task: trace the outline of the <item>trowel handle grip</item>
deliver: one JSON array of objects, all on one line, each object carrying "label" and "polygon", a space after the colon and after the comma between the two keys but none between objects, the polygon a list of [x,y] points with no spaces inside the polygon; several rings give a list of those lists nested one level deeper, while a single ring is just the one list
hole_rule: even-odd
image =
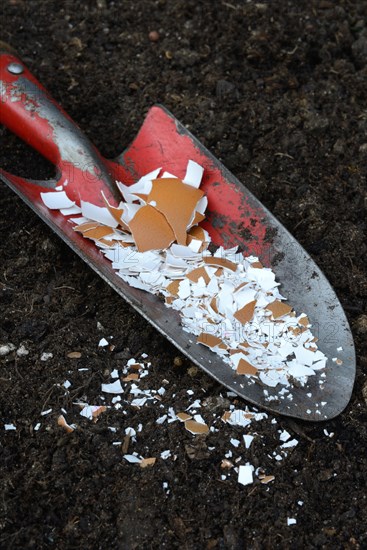
[{"label": "trowel handle grip", "polygon": [[77,200],[94,197],[97,205],[101,200],[101,189],[105,190],[106,197],[112,197],[117,193],[110,175],[108,162],[104,160],[92,143],[31,73],[13,49],[0,41],[0,122],[40,153],[58,168],[59,180],[68,181],[70,198]]},{"label": "trowel handle grip", "polygon": [[44,88],[31,73],[13,50],[0,42],[0,123],[5,125],[14,133],[58,167],[61,160],[61,152],[56,137],[55,126],[64,125],[65,121],[70,125],[70,119],[51,97]]},{"label": "trowel handle grip", "polygon": [[4,125],[59,168],[59,172],[66,174],[71,172],[80,171],[91,174],[93,181],[102,178],[108,180],[100,155],[92,143],[31,73],[11,47],[0,42],[0,123]]}]

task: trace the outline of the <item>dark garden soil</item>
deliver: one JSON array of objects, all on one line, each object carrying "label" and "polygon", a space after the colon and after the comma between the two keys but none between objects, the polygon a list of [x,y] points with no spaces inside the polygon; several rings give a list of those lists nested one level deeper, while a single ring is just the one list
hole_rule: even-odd
[{"label": "dark garden soil", "polygon": [[[164,379],[170,380],[162,404],[169,402],[177,412],[187,406],[187,389],[193,389],[195,398],[207,398],[220,416],[235,399],[194,367],[141,318],[49,230],[7,187],[0,185],[0,344],[24,345],[29,355],[20,356],[14,351],[0,358],[0,547],[6,549],[129,549],[140,548],[228,549],[293,548],[367,548],[367,390],[362,397],[367,371],[367,185],[367,3],[363,0],[277,0],[258,2],[241,0],[67,1],[1,0],[1,39],[11,43],[38,77],[107,157],[113,157],[130,142],[152,103],[163,103],[273,212],[314,258],[334,287],[346,311],[354,333],[358,360],[356,385],[349,407],[337,418],[325,424],[300,423],[283,418],[253,423],[250,431],[258,433],[251,448],[232,451],[276,478],[269,484],[240,485],[234,472],[223,481],[220,465],[232,437],[241,436],[243,429],[222,425],[218,432],[195,438],[178,422],[158,425],[159,405],[106,411],[95,423],[80,416],[75,400],[100,404],[101,383],[110,380],[111,370],[125,366],[126,359],[147,353],[152,364],[145,387],[160,388]],[[0,166],[28,177],[47,177],[53,174],[48,165],[5,130],[1,129]],[[123,439],[126,426],[143,426],[128,451],[159,458],[153,467],[144,469],[123,459],[122,448],[111,443]],[[281,461],[274,459],[280,429],[287,429],[300,444]],[[56,424],[62,407],[78,428],[69,435]],[[113,336],[114,350],[98,349],[99,338]],[[159,454],[168,448],[178,458],[163,460]],[[80,351],[81,359],[69,359],[68,352]],[[157,42],[149,39],[151,30],[160,33]],[[40,359],[43,352],[54,354],[46,362]],[[14,423],[16,430],[4,431],[6,423]],[[72,383],[67,392],[62,385],[66,379]],[[296,525],[287,525],[287,518],[296,518]]]}]

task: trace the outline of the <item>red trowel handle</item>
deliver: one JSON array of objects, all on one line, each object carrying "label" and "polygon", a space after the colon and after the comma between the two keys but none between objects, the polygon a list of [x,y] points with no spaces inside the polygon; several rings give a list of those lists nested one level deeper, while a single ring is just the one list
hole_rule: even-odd
[{"label": "red trowel handle", "polygon": [[48,94],[41,84],[37,81],[11,48],[1,43],[0,48],[0,83],[1,89],[0,122],[38,151],[55,165],[59,165],[62,157],[59,147],[56,143],[50,115],[52,111],[58,113],[59,123],[67,116]]},{"label": "red trowel handle", "polygon": [[90,199],[94,192],[100,196],[101,188],[113,189],[113,185],[104,161],[96,149],[78,127],[48,93],[45,89],[30,72],[11,47],[0,41],[0,123],[6,126],[55,165],[60,170],[62,181],[69,180],[69,192],[74,200],[79,200],[85,196]]}]

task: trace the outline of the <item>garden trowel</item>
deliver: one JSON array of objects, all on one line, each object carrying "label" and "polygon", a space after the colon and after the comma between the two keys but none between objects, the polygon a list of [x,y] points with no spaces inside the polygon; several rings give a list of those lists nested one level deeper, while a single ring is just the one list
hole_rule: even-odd
[{"label": "garden trowel", "polygon": [[[344,409],[350,399],[355,376],[355,354],[352,336],[346,317],[335,293],[321,271],[301,246],[265,207],[170,113],[163,106],[153,106],[149,111],[135,139],[123,153],[113,160],[104,159],[81,130],[56,103],[10,47],[0,42],[0,122],[55,165],[55,179],[41,181],[28,180],[1,170],[0,178],[24,200],[71,248],[130,304],[184,354],[213,378],[249,402],[270,411],[305,420],[321,421],[334,417]],[[131,287],[119,277],[94,244],[75,231],[67,218],[58,211],[48,209],[40,198],[40,193],[67,184],[68,196],[79,204],[82,199],[104,207],[102,192],[111,203],[117,200],[116,180],[130,184],[160,166],[182,179],[189,158],[204,167],[204,176],[201,188],[208,197],[207,219],[201,224],[209,233],[214,244],[229,247],[239,246],[245,255],[258,256],[264,265],[272,268],[281,284],[282,293],[297,311],[306,313],[312,325],[312,331],[318,339],[318,347],[328,358],[324,381],[321,385],[318,377],[310,377],[305,387],[292,387],[292,399],[279,398],[279,388],[268,388],[245,377],[241,377],[209,349],[195,343],[190,335],[182,329],[178,312],[166,307],[158,297]]]}]

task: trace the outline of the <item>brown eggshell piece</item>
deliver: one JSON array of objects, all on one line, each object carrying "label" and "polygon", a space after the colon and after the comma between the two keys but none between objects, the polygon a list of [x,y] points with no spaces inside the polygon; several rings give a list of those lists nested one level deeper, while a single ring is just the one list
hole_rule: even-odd
[{"label": "brown eggshell piece", "polygon": [[152,457],[148,458],[143,458],[139,464],[141,468],[143,468],[150,467],[154,465],[156,461],[156,459],[155,457]]},{"label": "brown eggshell piece", "polygon": [[204,280],[206,285],[208,285],[210,281],[210,278],[204,267],[200,267],[195,269],[194,269],[186,274],[186,277],[193,282],[197,283],[201,276]]},{"label": "brown eggshell piece", "polygon": [[250,321],[253,317],[256,304],[256,301],[251,301],[242,308],[235,313],[234,316],[240,323],[244,325]]},{"label": "brown eggshell piece", "polygon": [[204,242],[206,237],[205,232],[202,227],[196,226],[194,227],[193,227],[189,230],[188,235],[189,236],[195,239],[200,240]]},{"label": "brown eggshell piece", "polygon": [[204,257],[204,262],[208,265],[220,267],[231,270],[231,271],[235,272],[237,269],[237,264],[228,260],[224,258],[210,257]]},{"label": "brown eggshell piece", "polygon": [[205,424],[200,423],[193,420],[188,420],[185,422],[185,426],[186,430],[187,430],[193,434],[198,435],[205,434],[209,433],[209,427]]},{"label": "brown eggshell piece", "polygon": [[68,433],[72,433],[74,430],[66,421],[63,415],[60,415],[58,418],[57,423],[60,427],[64,428]]},{"label": "brown eggshell piece", "polygon": [[292,311],[292,307],[285,303],[280,301],[281,300],[275,300],[275,301],[267,305],[266,308],[267,310],[271,311],[274,319],[277,319],[283,316],[288,314]]},{"label": "brown eggshell piece", "polygon": [[87,231],[95,228],[99,226],[100,225],[99,222],[94,222],[90,221],[92,222],[86,222],[77,226],[73,227],[74,231],[79,232],[84,234]]},{"label": "brown eggshell piece", "polygon": [[111,205],[108,201],[103,192],[102,193],[102,197],[107,208],[109,212],[112,216],[117,222],[118,224],[126,230],[129,231],[128,227],[122,219],[122,214],[123,216],[124,211],[122,208],[118,208]]},{"label": "brown eggshell piece", "polygon": [[164,215],[152,206],[147,205],[140,208],[135,215],[133,219],[128,223],[139,252],[143,252],[168,248],[175,238],[172,228]]},{"label": "brown eggshell piece", "polygon": [[227,349],[227,347],[220,338],[212,334],[203,332],[198,336],[197,341],[197,343],[200,343],[210,348],[213,348],[217,346],[221,348],[222,349]]},{"label": "brown eggshell piece", "polygon": [[148,196],[148,203],[154,201],[156,209],[160,211],[166,218],[172,228],[178,244],[186,245],[187,237],[187,228],[192,218],[193,213],[198,202],[203,195],[202,191],[184,183],[180,180],[175,178],[160,178],[153,181],[152,189]]},{"label": "brown eggshell piece", "polygon": [[204,215],[199,212],[195,211],[194,218],[192,222],[191,223],[191,228],[193,228],[198,225],[198,224],[204,220],[205,220],[205,215]]},{"label": "brown eggshell piece", "polygon": [[192,419],[192,416],[191,416],[184,412],[181,412],[176,415],[178,419],[182,422],[185,422]]},{"label": "brown eggshell piece", "polygon": [[175,296],[178,296],[179,286],[180,282],[184,279],[176,279],[167,285],[166,290],[171,294]]},{"label": "brown eggshell piece", "polygon": [[94,228],[92,228],[89,230],[83,231],[83,236],[92,239],[98,240],[103,238],[114,233],[114,229],[110,227],[102,225],[99,226]]},{"label": "brown eggshell piece", "polygon": [[252,365],[247,361],[241,358],[238,364],[237,369],[237,374],[242,375],[250,375],[254,376],[258,374],[258,369]]}]

